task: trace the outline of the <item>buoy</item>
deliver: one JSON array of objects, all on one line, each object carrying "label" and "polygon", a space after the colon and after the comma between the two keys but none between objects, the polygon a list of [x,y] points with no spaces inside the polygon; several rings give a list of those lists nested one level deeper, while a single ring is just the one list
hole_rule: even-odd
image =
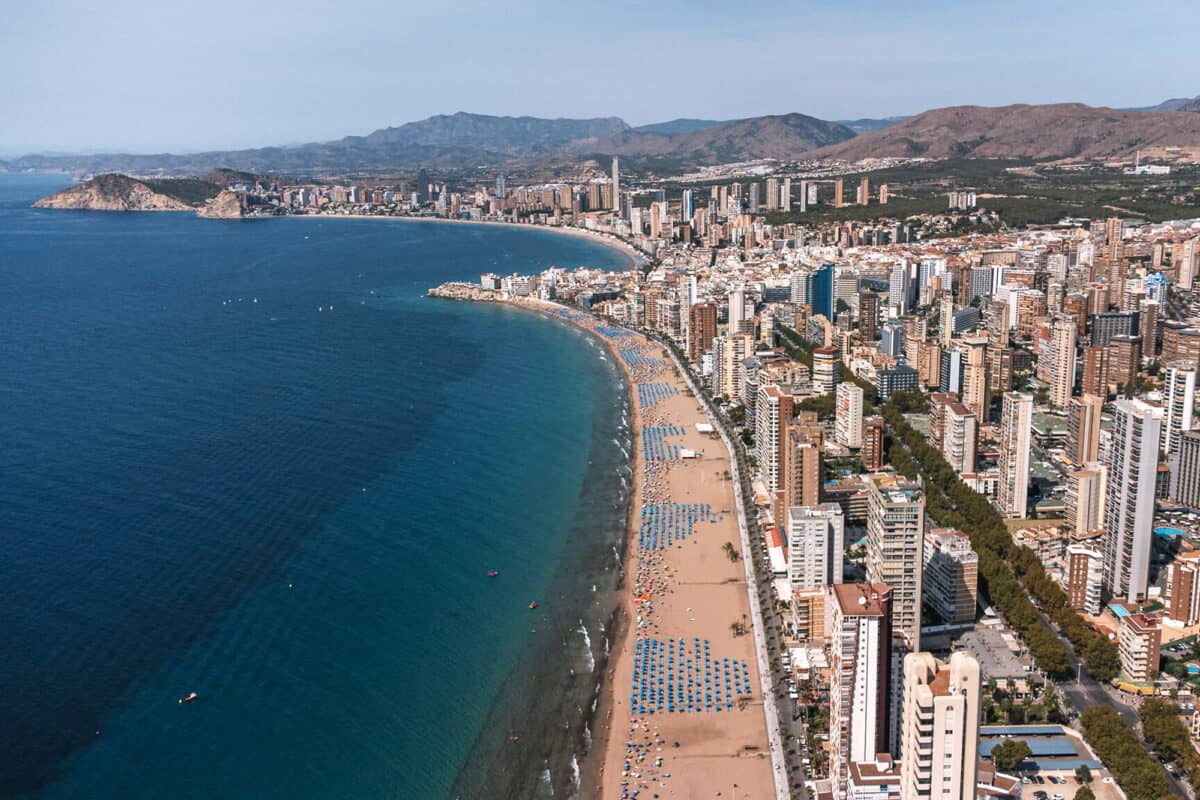
[{"label": "buoy", "polygon": [[532,602],[528,605],[530,609],[535,609],[537,608],[537,604],[536,602]]}]

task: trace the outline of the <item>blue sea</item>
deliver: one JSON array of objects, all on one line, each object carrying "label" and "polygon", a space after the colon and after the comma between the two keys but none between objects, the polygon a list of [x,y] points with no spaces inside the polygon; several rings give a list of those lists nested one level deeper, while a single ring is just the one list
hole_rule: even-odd
[{"label": "blue sea", "polygon": [[122,214],[33,210],[29,203],[67,184],[62,176],[0,175],[0,763],[0,798],[327,798],[568,797],[587,792],[589,723],[611,628],[628,496],[628,411],[620,373],[592,338],[556,320],[510,308],[427,299],[424,290],[445,280],[476,280],[480,272],[536,271],[551,265],[627,269],[624,255],[591,242],[535,230],[388,220],[275,219],[225,223],[170,213]]}]

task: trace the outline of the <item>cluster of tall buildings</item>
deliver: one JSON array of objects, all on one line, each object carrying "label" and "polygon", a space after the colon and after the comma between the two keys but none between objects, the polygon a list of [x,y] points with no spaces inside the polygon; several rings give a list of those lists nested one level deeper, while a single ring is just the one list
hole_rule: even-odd
[{"label": "cluster of tall buildings", "polygon": [[[886,470],[864,475],[866,542],[866,583],[843,582],[846,519],[862,512],[824,498],[820,481],[807,481],[808,496],[788,496],[785,513],[788,571],[794,631],[800,640],[829,651],[831,788],[835,798],[924,798],[931,781],[951,792],[937,797],[974,798],[978,787],[978,734],[981,686],[978,662],[967,652],[956,653],[946,665],[921,650],[922,604],[932,607],[945,624],[971,626],[977,607],[978,559],[964,533],[950,529],[927,530],[922,487]],[[806,450],[813,466],[819,470],[821,449],[807,447],[819,427],[812,417],[796,416],[795,426],[806,430],[776,435],[779,409],[788,404],[775,386],[759,390],[757,450],[775,446],[799,454]],[[837,439],[844,440],[854,415],[860,417],[858,449],[871,439],[861,422],[861,389],[853,384],[838,384]],[[759,462],[762,480],[770,481],[776,463],[805,456],[766,457]],[[987,781],[998,779],[989,771]]]},{"label": "cluster of tall buildings", "polygon": [[943,663],[927,652],[896,653],[892,627],[894,594],[890,587],[881,583],[841,584],[831,590],[832,610],[830,676],[830,787],[834,799],[875,798],[973,800],[980,795],[1005,795],[1015,793],[1019,781],[980,768],[979,747],[982,686],[979,662],[970,652],[958,651]]},{"label": "cluster of tall buildings", "polygon": [[[585,297],[592,309],[621,323],[648,328],[677,342],[711,392],[735,419],[744,419],[756,466],[755,485],[791,553],[805,553],[789,566],[798,635],[833,646],[830,589],[842,580],[827,547],[854,524],[867,527],[867,579],[887,587],[892,684],[898,687],[903,654],[919,651],[922,602],[948,624],[968,616],[977,566],[967,540],[951,532],[925,532],[920,490],[889,473],[883,420],[869,413],[864,389],[883,402],[901,393],[921,393],[928,404],[928,440],[967,486],[986,496],[1008,520],[1063,514],[1060,576],[1072,606],[1093,615],[1114,599],[1136,606],[1162,591],[1168,621],[1200,605],[1191,563],[1156,573],[1154,517],[1162,503],[1200,508],[1200,431],[1193,420],[1200,349],[1200,302],[1191,294],[1200,262],[1200,227],[1186,223],[1132,224],[1116,217],[1041,229],[914,242],[884,223],[771,224],[768,212],[807,208],[815,198],[837,205],[848,200],[843,178],[819,183],[780,176],[683,189],[669,198],[658,188],[621,190],[621,209],[587,222],[587,227],[626,238],[657,258],[652,270],[591,278],[588,286],[555,285],[559,295]],[[1125,623],[1132,675],[1134,643],[1150,635],[1144,623]],[[862,470],[827,475],[828,457],[858,460]],[[954,191],[950,204],[969,211],[976,198]],[[869,181],[858,185],[858,200],[873,199]],[[899,695],[893,694],[892,724],[900,725]],[[806,409],[832,407],[828,422]]]}]

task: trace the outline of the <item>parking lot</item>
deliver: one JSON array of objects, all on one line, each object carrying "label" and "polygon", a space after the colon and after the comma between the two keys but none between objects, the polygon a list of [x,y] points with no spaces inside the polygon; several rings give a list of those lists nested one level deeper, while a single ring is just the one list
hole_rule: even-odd
[{"label": "parking lot", "polygon": [[[1082,784],[1078,783],[1073,774],[1057,772],[1050,773],[1042,772],[1030,777],[1029,782],[1022,786],[1022,798],[1028,800],[1072,800]],[[1089,785],[1097,800],[1125,800],[1111,777],[1096,775]],[[1057,784],[1052,778],[1061,781]]]},{"label": "parking lot", "polygon": [[987,625],[977,624],[973,630],[962,635],[959,640],[961,648],[974,654],[980,663],[981,671],[985,679],[989,678],[1004,679],[1002,678],[1024,676],[1028,674],[1026,667],[1032,664],[1027,656],[1017,657],[1011,650],[1001,635],[1001,627],[997,625]]},{"label": "parking lot", "polygon": [[1110,774],[1099,761],[1078,732],[1060,725],[1035,725],[1013,726],[996,725],[980,727],[980,753],[986,757],[994,747],[1009,738],[1025,742],[1030,747],[1031,755],[1022,762],[1017,772],[1022,782],[1022,799],[1027,800],[1072,800],[1083,785],[1076,776],[1076,769],[1084,765],[1090,768],[1091,780],[1089,785],[1096,797],[1108,800],[1124,800]]}]

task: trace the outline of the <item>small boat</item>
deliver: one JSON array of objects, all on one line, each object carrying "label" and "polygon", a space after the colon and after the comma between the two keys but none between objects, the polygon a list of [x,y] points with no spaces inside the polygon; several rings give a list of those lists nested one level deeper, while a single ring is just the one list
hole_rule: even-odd
[{"label": "small boat", "polygon": [[519,736],[514,735],[509,737],[509,741],[512,742],[517,742],[521,739],[520,738]]},{"label": "small boat", "polygon": [[179,699],[180,704],[192,702],[199,698],[197,692],[191,692],[184,697]]},{"label": "small boat", "polygon": [[489,570],[487,574],[488,578],[494,578],[498,576],[499,575],[498,571],[494,570]]},{"label": "small boat", "polygon": [[532,602],[528,605],[531,610],[537,608],[537,604],[536,602]]}]

